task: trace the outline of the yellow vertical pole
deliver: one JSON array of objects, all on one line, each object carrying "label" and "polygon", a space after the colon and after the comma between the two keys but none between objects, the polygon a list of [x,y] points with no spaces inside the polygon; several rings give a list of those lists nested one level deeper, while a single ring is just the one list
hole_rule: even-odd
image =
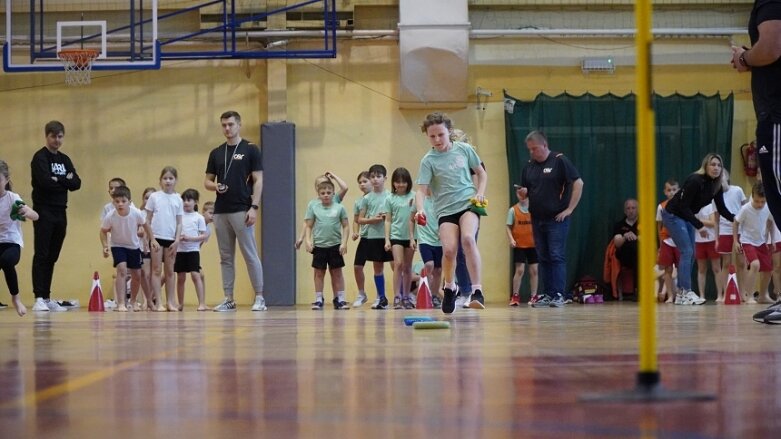
[{"label": "yellow vertical pole", "polygon": [[659,381],[656,336],[656,296],[653,286],[652,268],[655,262],[655,220],[656,202],[655,198],[656,186],[656,168],[653,103],[652,98],[651,50],[653,37],[652,32],[652,7],[651,0],[636,0],[635,8],[636,30],[636,79],[637,169],[637,181],[640,235],[638,255],[639,279],[638,292],[640,301],[639,312],[639,343],[640,365],[638,380],[640,386],[655,386]]}]

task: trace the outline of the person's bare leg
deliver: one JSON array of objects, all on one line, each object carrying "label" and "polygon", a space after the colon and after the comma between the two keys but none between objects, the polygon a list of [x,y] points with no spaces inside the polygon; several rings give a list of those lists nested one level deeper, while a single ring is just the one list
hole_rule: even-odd
[{"label": "person's bare leg", "polygon": [[128,310],[126,306],[126,293],[127,284],[126,280],[127,276],[127,272],[126,263],[123,262],[117,265],[116,269],[115,284],[114,288],[115,292],[116,311],[121,312],[127,312]]},{"label": "person's bare leg", "polygon": [[[193,283],[195,287],[198,303],[197,311],[205,311],[210,309],[205,302],[205,290],[202,276],[200,272],[195,271],[190,273]],[[184,302],[183,300],[179,303],[181,307]]]},{"label": "person's bare leg", "polygon": [[175,279],[174,266],[174,262],[176,254],[174,250],[169,248],[165,249],[166,255],[163,266],[164,268],[164,276],[166,296],[167,302],[166,307],[167,311],[179,311],[179,308],[176,302]]}]

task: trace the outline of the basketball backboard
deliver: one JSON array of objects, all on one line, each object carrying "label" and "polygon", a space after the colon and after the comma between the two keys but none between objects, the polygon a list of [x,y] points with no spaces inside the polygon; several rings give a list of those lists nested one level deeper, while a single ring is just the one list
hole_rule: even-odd
[{"label": "basketball backboard", "polygon": [[39,71],[62,71],[64,67],[58,55],[62,49],[91,49],[100,52],[91,69],[100,70],[156,69],[160,66],[158,38],[158,0],[119,0],[102,4],[100,10],[96,10],[96,2],[63,0],[30,1],[4,0],[5,4],[5,40],[3,56],[4,70],[10,72]]}]

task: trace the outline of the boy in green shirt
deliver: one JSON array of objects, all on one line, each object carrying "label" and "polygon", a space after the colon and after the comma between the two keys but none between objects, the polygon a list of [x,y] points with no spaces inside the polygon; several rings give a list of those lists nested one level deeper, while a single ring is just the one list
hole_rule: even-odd
[{"label": "boy in green shirt", "polygon": [[349,309],[349,304],[345,299],[343,269],[345,264],[343,256],[346,252],[349,233],[349,222],[346,210],[343,205],[334,201],[334,184],[329,181],[323,181],[317,185],[319,203],[310,203],[305,216],[306,230],[305,239],[307,251],[313,254],[314,281],[315,285],[315,301],[312,305],[313,310],[322,310],[324,305],[323,295],[325,271],[329,269],[334,296],[333,303],[335,309]]}]

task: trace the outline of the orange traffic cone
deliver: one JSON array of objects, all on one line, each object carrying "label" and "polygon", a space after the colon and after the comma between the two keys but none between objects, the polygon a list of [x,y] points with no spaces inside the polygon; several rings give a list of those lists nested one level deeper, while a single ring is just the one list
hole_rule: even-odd
[{"label": "orange traffic cone", "polygon": [[420,284],[418,289],[416,305],[416,309],[432,309],[433,305],[430,288],[429,287],[425,268],[421,270],[420,279]]},{"label": "orange traffic cone", "polygon": [[724,305],[739,305],[741,302],[741,297],[737,281],[735,266],[731,264],[728,268],[729,273],[725,290],[725,298]]},{"label": "orange traffic cone", "polygon": [[99,273],[95,270],[93,277],[92,289],[91,291],[88,308],[88,311],[105,312],[104,301],[99,277]]}]

